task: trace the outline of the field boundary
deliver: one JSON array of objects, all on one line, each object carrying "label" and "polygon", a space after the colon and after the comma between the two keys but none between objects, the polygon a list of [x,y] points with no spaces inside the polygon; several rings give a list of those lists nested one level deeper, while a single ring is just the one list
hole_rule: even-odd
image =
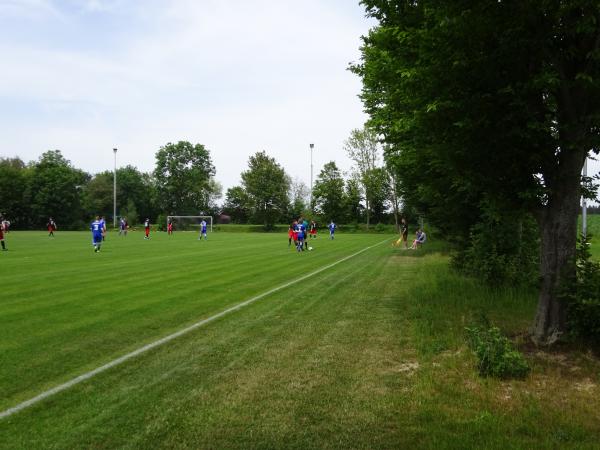
[{"label": "field boundary", "polygon": [[56,394],[66,390],[103,372],[119,365],[142,354],[171,341],[226,315],[236,311],[274,293],[300,282],[361,254],[390,240],[392,238],[388,238],[378,243],[372,245],[345,257],[335,262],[322,267],[310,273],[278,286],[244,301],[180,330],[148,344],[109,362],[97,368],[87,372],[55,387],[45,391],[30,399],[22,402],[12,407],[0,412],[0,420],[21,411],[26,408],[42,401]]}]

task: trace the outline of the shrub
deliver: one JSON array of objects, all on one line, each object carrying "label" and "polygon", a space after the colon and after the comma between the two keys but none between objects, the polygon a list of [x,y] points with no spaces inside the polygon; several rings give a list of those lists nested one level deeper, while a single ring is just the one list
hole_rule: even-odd
[{"label": "shrub", "polygon": [[467,275],[476,277],[491,285],[497,286],[511,284],[536,286],[539,279],[539,242],[537,226],[532,217],[515,214],[496,214],[488,210],[483,216],[480,221],[472,226],[469,237],[465,242],[461,243],[458,251],[454,254],[452,262],[454,267]]},{"label": "shrub", "polygon": [[384,233],[382,232],[386,231],[386,226],[380,222],[375,226],[375,231],[379,233]]},{"label": "shrub", "polygon": [[478,359],[478,368],[480,376],[489,376],[503,379],[512,378],[523,378],[529,373],[530,369],[522,354],[517,350],[513,346],[507,337],[505,337],[497,327],[479,327],[475,326],[466,328],[470,348],[473,350]]},{"label": "shrub", "polygon": [[576,268],[574,277],[563,284],[561,295],[562,300],[567,303],[567,323],[570,335],[575,338],[586,342],[594,346],[600,346],[600,263],[591,260],[591,253],[589,247],[589,240],[583,236],[579,238],[576,256]]}]

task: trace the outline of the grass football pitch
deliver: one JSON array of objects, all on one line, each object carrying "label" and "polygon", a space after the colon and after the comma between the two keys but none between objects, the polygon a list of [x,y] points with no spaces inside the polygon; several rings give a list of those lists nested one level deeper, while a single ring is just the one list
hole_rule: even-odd
[{"label": "grass football pitch", "polygon": [[508,333],[524,331],[532,319],[536,293],[514,289],[492,290],[451,272],[442,248],[433,243],[417,253],[390,248],[386,235],[340,234],[333,243],[322,236],[312,243],[314,251],[298,254],[287,246],[286,234],[213,233],[207,241],[198,241],[194,233],[155,234],[146,242],[138,231],[124,238],[111,233],[99,254],[93,253],[89,233],[60,233],[52,240],[45,233],[11,232],[7,237],[8,252],[3,253],[0,314],[0,412],[189,325],[370,247],[367,251],[272,294],[10,416],[0,420],[0,448],[410,448],[593,448],[600,439],[600,402],[598,392],[600,363],[582,353],[560,363],[537,354],[527,355],[534,369],[528,380],[488,380],[477,377],[472,354],[465,348],[464,327],[479,314],[485,314]]}]

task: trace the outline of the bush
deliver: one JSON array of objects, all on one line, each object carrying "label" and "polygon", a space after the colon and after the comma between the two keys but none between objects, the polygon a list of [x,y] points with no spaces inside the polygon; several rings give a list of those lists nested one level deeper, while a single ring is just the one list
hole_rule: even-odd
[{"label": "bush", "polygon": [[469,345],[476,355],[478,359],[478,368],[480,376],[489,376],[502,379],[513,378],[523,378],[529,373],[530,369],[522,354],[517,350],[513,346],[507,337],[503,336],[498,327],[476,327],[466,328]]},{"label": "bush", "polygon": [[539,242],[537,225],[533,218],[529,216],[498,214],[487,211],[478,223],[471,228],[469,238],[461,244],[459,250],[454,254],[452,262],[454,267],[465,274],[479,278],[488,284],[498,286],[511,284],[537,286],[539,278]]},{"label": "bush", "polygon": [[386,231],[386,226],[380,222],[375,226],[375,231],[379,233],[382,233]]},{"label": "bush", "polygon": [[567,303],[567,325],[571,336],[595,346],[600,346],[600,262],[592,261],[589,246],[589,240],[582,236],[578,241],[575,276],[563,284],[561,299]]}]

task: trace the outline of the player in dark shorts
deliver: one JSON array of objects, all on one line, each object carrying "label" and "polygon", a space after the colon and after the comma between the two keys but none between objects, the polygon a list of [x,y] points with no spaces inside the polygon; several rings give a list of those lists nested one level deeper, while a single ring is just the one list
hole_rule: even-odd
[{"label": "player in dark shorts", "polygon": [[402,240],[406,249],[408,248],[407,240],[408,238],[408,226],[406,221],[405,218],[402,218],[401,223],[401,228]]},{"label": "player in dark shorts", "polygon": [[292,223],[288,228],[288,247],[291,247],[292,240],[293,241],[295,242],[295,235],[294,230],[295,224]]},{"label": "player in dark shorts", "polygon": [[309,231],[310,238],[316,238],[317,236],[317,225],[315,221],[313,219],[310,224],[310,233]]},{"label": "player in dark shorts", "polygon": [[5,227],[4,223],[4,219],[1,215],[0,217],[0,244],[2,248],[2,251],[7,251],[7,249],[5,245],[4,236]]},{"label": "player in dark shorts", "polygon": [[57,228],[56,224],[53,219],[54,218],[49,218],[49,222],[47,224],[47,229],[49,233],[48,237],[54,237],[54,232]]}]

